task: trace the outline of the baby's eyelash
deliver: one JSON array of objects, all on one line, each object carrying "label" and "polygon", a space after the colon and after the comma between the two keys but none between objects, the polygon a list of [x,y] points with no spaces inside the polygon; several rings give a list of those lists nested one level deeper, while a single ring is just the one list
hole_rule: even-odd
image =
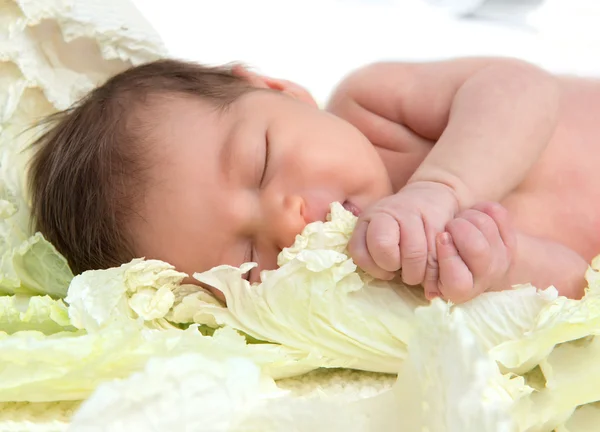
[{"label": "baby's eyelash", "polygon": [[266,134],[265,137],[265,157],[263,170],[262,175],[260,179],[259,185],[262,186],[263,183],[265,178],[268,166],[269,159],[270,153],[270,147],[269,143],[268,134]]},{"label": "baby's eyelash", "polygon": [[[265,156],[263,170],[259,183],[259,186],[262,186],[266,176],[266,172],[267,172],[270,153],[270,148],[269,144],[268,133],[265,133]],[[254,249],[252,242],[250,242],[249,245],[250,250],[246,255],[247,259],[244,262],[255,262]],[[247,273],[243,276],[248,282],[251,278],[251,273],[256,269],[253,269]]]}]

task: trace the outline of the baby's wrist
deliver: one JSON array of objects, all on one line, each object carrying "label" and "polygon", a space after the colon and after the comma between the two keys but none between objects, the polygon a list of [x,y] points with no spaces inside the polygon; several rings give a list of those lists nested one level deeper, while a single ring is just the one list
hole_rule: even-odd
[{"label": "baby's wrist", "polygon": [[472,207],[476,204],[476,200],[474,194],[461,178],[445,170],[437,168],[432,168],[421,166],[410,178],[407,183],[407,185],[415,183],[426,182],[442,185],[446,187],[455,197],[458,207],[457,211],[465,210]]},{"label": "baby's wrist", "polygon": [[426,189],[434,188],[442,194],[448,196],[448,202],[451,202],[454,208],[454,214],[456,214],[462,210],[472,207],[471,200],[467,191],[463,191],[460,187],[456,188],[452,182],[447,182],[430,179],[422,179],[413,177],[407,183],[406,187],[421,187],[425,190]]}]

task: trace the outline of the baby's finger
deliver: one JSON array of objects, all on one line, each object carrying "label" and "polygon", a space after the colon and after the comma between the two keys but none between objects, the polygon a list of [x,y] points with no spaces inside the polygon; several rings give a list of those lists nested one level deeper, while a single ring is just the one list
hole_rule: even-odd
[{"label": "baby's finger", "polygon": [[397,272],[400,268],[400,248],[399,244],[400,238],[400,231],[397,220],[385,213],[380,213],[373,216],[368,225],[366,235],[366,242],[368,251],[376,265],[383,270],[390,272]]},{"label": "baby's finger", "polygon": [[416,215],[410,214],[400,220],[400,250],[402,274],[402,280],[409,285],[416,285],[421,284],[424,280],[427,261],[427,254],[428,250],[424,224],[422,218]]},{"label": "baby's finger", "polygon": [[368,228],[369,222],[359,220],[348,244],[348,250],[355,264],[370,275],[376,278],[386,280],[390,280],[394,277],[394,273],[388,272],[378,267],[369,253],[366,244],[366,235]]},{"label": "baby's finger", "polygon": [[[445,232],[437,236],[436,243],[439,271],[439,277],[438,288],[444,298],[455,303],[460,303],[469,300],[477,294],[473,289],[474,285],[473,276],[459,254],[449,233]],[[427,298],[433,297],[426,293]]]},{"label": "baby's finger", "polygon": [[501,204],[493,202],[485,202],[474,206],[474,208],[490,216],[494,221],[504,244],[509,250],[515,250],[517,241],[516,238],[516,233],[513,227],[508,211]]},{"label": "baby's finger", "polygon": [[472,274],[476,278],[480,275],[484,275],[488,272],[491,262],[491,247],[483,232],[471,222],[466,219],[460,217],[451,221],[447,226],[447,230],[452,237],[455,246],[460,256]]},{"label": "baby's finger", "polygon": [[459,218],[465,219],[474,225],[483,235],[493,249],[504,246],[502,239],[500,235],[498,226],[492,217],[485,213],[476,209],[468,209],[458,215]]},{"label": "baby's finger", "polygon": [[436,251],[435,238],[434,240],[434,244],[432,248],[428,251],[427,262],[423,284],[424,291],[427,299],[431,300],[433,298],[437,297],[441,295],[438,286],[440,276],[439,273],[439,267],[438,260],[436,255]]}]

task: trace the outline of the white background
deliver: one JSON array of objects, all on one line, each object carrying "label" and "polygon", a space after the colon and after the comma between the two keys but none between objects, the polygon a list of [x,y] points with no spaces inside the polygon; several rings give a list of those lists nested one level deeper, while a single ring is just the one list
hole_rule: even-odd
[{"label": "white background", "polygon": [[371,0],[133,0],[140,10],[159,32],[173,56],[213,64],[241,61],[264,73],[298,82],[308,88],[320,102],[324,101],[334,84],[350,70],[368,62],[387,59],[414,61],[469,55],[497,55],[518,57],[535,63],[555,72],[600,76],[600,0],[545,0],[541,6],[527,13],[516,13],[508,19],[472,19],[458,18],[430,4],[460,2],[455,0]]}]

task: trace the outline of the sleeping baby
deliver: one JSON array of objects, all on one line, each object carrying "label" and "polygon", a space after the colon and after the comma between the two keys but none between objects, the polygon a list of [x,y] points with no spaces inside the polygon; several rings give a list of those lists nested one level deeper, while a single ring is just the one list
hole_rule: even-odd
[{"label": "sleeping baby", "polygon": [[68,110],[50,117],[28,171],[35,227],[65,255],[74,272],[116,266],[141,256],[167,261],[189,275],[222,264],[258,263],[245,277],[258,282],[261,270],[276,268],[278,252],[290,245],[308,223],[325,219],[333,201],[359,217],[347,250],[357,265],[377,279],[401,278],[407,285],[422,285],[427,298],[439,297],[457,303],[466,301],[485,291],[510,289],[512,285],[530,282],[541,289],[553,284],[561,294],[576,299],[583,295],[586,265],[600,250],[600,151],[596,148],[600,130],[600,82],[589,79],[557,77],[524,62],[510,59],[471,58],[427,63],[377,63],[352,72],[336,87],[325,110],[320,109],[307,91],[291,82],[260,75],[240,66],[212,67],[172,60],[163,60],[132,68],[110,79]]}]

